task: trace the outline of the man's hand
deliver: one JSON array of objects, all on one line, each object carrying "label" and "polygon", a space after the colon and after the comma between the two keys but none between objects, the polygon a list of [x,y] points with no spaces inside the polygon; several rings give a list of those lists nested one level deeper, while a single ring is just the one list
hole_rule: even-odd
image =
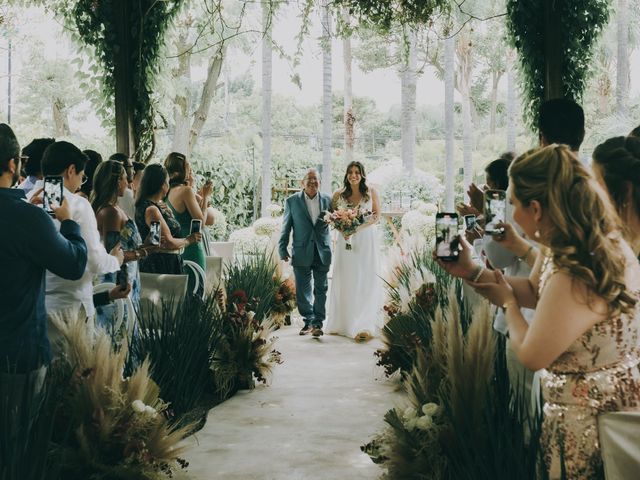
[{"label": "man's hand", "polygon": [[[67,199],[63,197],[63,200],[60,206],[56,208],[57,207],[52,207],[56,219],[61,222],[71,219],[71,213],[69,208]],[[119,262],[122,263],[122,261]]]},{"label": "man's hand", "polygon": [[132,286],[131,283],[128,283],[124,286],[117,286],[109,291],[109,300],[113,300],[125,298],[128,296],[131,291]]},{"label": "man's hand", "polygon": [[113,247],[114,248],[110,251],[110,255],[114,256],[118,261],[121,266],[124,260],[124,253],[119,242]]},{"label": "man's hand", "polygon": [[34,205],[42,205],[43,203],[43,188],[39,188],[34,192],[28,202]]}]

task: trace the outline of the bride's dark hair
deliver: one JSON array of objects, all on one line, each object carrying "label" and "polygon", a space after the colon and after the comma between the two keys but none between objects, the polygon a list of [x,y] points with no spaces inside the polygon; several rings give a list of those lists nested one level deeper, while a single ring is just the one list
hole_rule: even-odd
[{"label": "bride's dark hair", "polygon": [[366,175],[364,165],[357,161],[353,161],[348,164],[345,175],[343,181],[343,189],[340,195],[346,200],[350,198],[353,192],[350,184],[348,178],[349,170],[353,167],[358,167],[361,177],[359,185],[359,190],[363,197],[366,202],[369,198],[369,189],[366,183]]}]

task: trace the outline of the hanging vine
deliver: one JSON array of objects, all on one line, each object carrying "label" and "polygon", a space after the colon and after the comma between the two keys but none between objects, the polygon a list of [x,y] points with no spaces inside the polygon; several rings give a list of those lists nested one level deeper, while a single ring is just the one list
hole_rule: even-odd
[{"label": "hanging vine", "polygon": [[[607,0],[580,0],[578,1],[556,1],[554,6],[562,21],[562,27],[559,34],[561,44],[556,46],[562,52],[562,84],[564,96],[579,101],[583,94],[591,67],[592,46],[608,20],[611,2]],[[536,121],[540,105],[544,97],[545,75],[545,67],[544,10],[539,0],[507,0],[507,23],[512,45],[518,50],[521,75],[525,97],[524,110],[525,120],[532,129],[537,129]]]},{"label": "hanging vine", "polygon": [[131,56],[129,63],[132,78],[133,124],[134,134],[137,141],[136,157],[147,160],[153,153],[154,146],[155,108],[153,97],[155,79],[158,74],[161,54],[167,29],[185,0],[79,0],[69,12],[77,28],[81,40],[92,47],[97,61],[104,73],[102,81],[104,99],[112,103],[115,93],[115,62],[119,48],[114,11],[119,1],[130,1],[129,23],[126,27],[129,37]]}]

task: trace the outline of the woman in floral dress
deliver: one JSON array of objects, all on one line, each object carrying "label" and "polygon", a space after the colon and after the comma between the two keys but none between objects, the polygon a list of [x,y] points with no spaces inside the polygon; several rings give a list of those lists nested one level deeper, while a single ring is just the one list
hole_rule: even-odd
[{"label": "woman in floral dress", "polygon": [[[618,217],[606,194],[590,173],[565,146],[552,145],[523,155],[510,166],[510,200],[513,205],[514,219],[529,237],[535,239],[543,248],[529,278],[502,277],[499,271],[491,272],[472,262],[469,243],[463,241],[463,251],[458,262],[440,263],[449,273],[468,279],[477,291],[504,309],[512,347],[522,364],[531,370],[543,369],[541,383],[544,401],[542,443],[545,466],[551,479],[565,478],[576,479],[603,478],[602,459],[599,447],[597,417],[603,412],[640,410],[640,353],[638,347],[640,324],[640,267],[631,248],[623,239]],[[523,318],[519,307],[536,308],[535,314],[529,326]]]}]

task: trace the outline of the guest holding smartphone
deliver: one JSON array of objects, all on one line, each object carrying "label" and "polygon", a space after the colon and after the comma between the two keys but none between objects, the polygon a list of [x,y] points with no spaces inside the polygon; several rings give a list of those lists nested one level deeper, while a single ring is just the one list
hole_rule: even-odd
[{"label": "guest holding smartphone", "polygon": [[202,237],[200,233],[191,234],[181,237],[181,226],[174,216],[172,210],[163,202],[169,191],[169,177],[166,169],[161,164],[151,164],[144,169],[135,206],[135,221],[141,236],[146,239],[149,235],[152,223],[158,222],[160,227],[161,248],[155,253],[151,253],[139,261],[140,272],[172,274],[183,274],[183,267],[181,254],[185,247],[198,243]]},{"label": "guest holding smartphone", "polygon": [[[192,220],[200,220],[200,227],[206,223],[208,201],[212,191],[212,185],[210,181],[206,182],[200,191],[200,200],[192,188],[192,173],[190,164],[184,155],[173,151],[167,157],[164,164],[169,176],[169,182],[170,188],[166,200],[166,204],[172,211],[181,228],[181,236],[185,237],[191,234]],[[194,262],[204,269],[206,266],[204,246],[199,242],[185,248],[182,256],[184,260],[189,260]]]}]

